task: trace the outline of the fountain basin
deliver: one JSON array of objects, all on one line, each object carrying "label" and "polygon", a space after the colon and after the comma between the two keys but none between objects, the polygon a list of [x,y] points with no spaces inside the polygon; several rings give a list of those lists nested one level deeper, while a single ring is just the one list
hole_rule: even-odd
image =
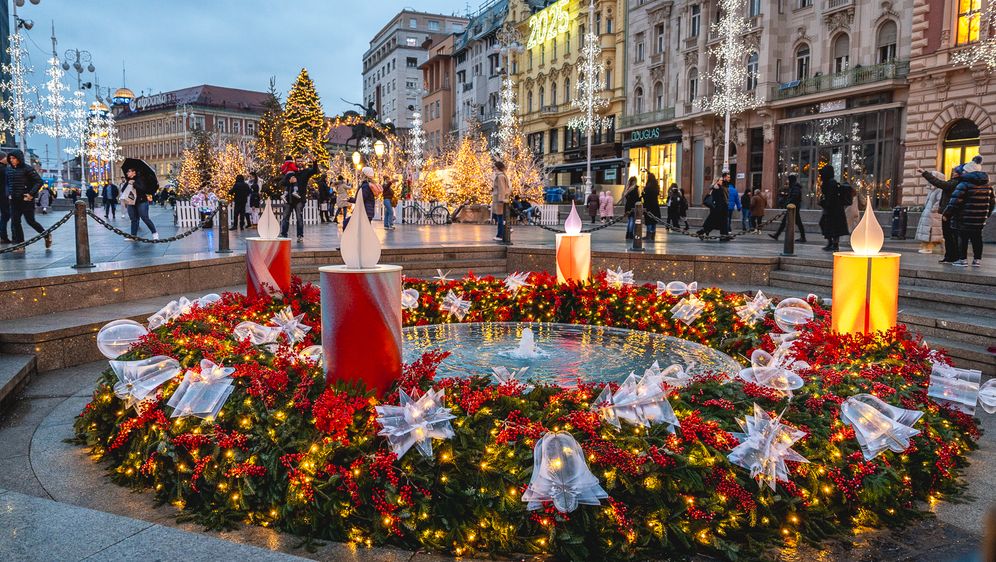
[{"label": "fountain basin", "polygon": [[[548,323],[462,323],[407,327],[403,331],[403,361],[408,362],[416,360],[424,353],[433,350],[449,351],[451,355],[438,366],[437,377],[442,378],[490,375],[492,367],[501,366],[512,368],[530,367],[523,377],[541,384],[573,386],[578,379],[593,383],[620,382],[632,371],[641,374],[656,360],[663,369],[673,364],[681,365],[690,376],[719,372],[733,377],[742,367],[728,355],[703,345],[670,336],[641,331],[601,326]],[[519,351],[523,331],[526,327],[532,330],[536,352],[535,357],[524,357]]]}]

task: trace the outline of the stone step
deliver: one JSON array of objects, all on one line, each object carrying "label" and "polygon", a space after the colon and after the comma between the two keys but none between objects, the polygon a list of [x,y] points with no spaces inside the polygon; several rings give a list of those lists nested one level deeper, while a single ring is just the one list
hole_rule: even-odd
[{"label": "stone step", "polygon": [[[972,269],[962,270],[947,266],[942,270],[920,269],[903,267],[900,271],[900,281],[902,285],[933,289],[945,289],[976,293],[996,294],[996,277],[988,275],[981,275]],[[832,277],[832,259],[800,258],[793,257],[780,259],[779,270],[791,272]]]},{"label": "stone step", "polygon": [[19,392],[37,372],[37,364],[35,356],[31,354],[12,354],[2,353],[0,357],[0,419],[5,415],[14,398]]},{"label": "stone step", "polygon": [[932,348],[945,350],[953,361],[954,365],[960,368],[975,369],[979,370],[987,377],[996,376],[996,355],[990,353],[984,348],[969,345],[956,340],[924,335],[924,339]]}]

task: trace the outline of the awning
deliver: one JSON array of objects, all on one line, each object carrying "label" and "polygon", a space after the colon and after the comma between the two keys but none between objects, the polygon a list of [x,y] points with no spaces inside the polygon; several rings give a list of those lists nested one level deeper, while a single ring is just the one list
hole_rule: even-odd
[{"label": "awning", "polygon": [[[625,161],[621,158],[611,158],[613,159],[592,160],[591,165],[593,171],[608,169],[624,165]],[[582,171],[586,169],[587,165],[586,161],[575,162],[553,166],[548,172],[553,173],[576,171]]]}]

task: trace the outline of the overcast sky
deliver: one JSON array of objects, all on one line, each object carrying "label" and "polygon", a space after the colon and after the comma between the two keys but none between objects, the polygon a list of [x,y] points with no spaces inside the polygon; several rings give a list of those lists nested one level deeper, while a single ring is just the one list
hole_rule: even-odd
[{"label": "overcast sky", "polygon": [[[361,58],[373,36],[400,10],[407,7],[430,12],[464,14],[469,3],[462,0],[43,0],[37,5],[26,3],[17,15],[35,23],[27,45],[35,72],[34,83],[44,83],[44,64],[51,51],[51,25],[54,20],[60,58],[70,47],[90,51],[102,91],[121,86],[123,61],[127,71],[127,86],[138,94],[143,90],[154,93],[207,83],[215,85],[266,91],[270,76],[275,76],[278,89],[286,93],[301,67],[306,67],[315,81],[327,114],[335,114],[349,108],[339,98],[362,102]],[[75,72],[66,79],[75,88]],[[43,157],[44,147],[32,142]],[[475,9],[481,0],[474,0],[469,5]]]}]

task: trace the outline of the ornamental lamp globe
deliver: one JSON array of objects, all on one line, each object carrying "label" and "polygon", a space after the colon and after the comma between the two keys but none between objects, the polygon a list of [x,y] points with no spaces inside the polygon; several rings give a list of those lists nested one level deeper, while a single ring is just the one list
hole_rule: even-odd
[{"label": "ornamental lamp globe", "polygon": [[355,150],[352,154],[352,161],[355,167],[359,168],[360,166],[361,160],[361,156],[359,152]]},{"label": "ornamental lamp globe", "polygon": [[383,156],[385,151],[385,145],[383,141],[377,140],[374,144],[374,151],[377,157],[379,158]]}]

